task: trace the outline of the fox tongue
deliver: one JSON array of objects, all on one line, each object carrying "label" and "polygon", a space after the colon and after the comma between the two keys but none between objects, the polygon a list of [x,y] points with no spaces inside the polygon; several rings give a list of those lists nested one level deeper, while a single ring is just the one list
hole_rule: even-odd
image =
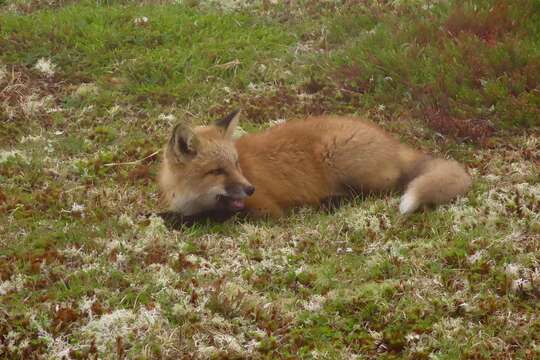
[{"label": "fox tongue", "polygon": [[239,199],[234,199],[230,201],[230,206],[235,210],[240,210],[244,209],[245,205],[243,201]]}]

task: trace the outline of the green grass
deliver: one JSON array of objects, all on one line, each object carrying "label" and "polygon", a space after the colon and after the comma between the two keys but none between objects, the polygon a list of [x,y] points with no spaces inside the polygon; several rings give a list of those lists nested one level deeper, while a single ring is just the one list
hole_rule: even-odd
[{"label": "green grass", "polygon": [[[46,358],[234,358],[531,359],[539,357],[540,237],[539,116],[540,102],[540,9],[537,1],[362,2],[302,1],[292,4],[192,1],[60,1],[0,0],[0,261],[0,357],[9,359]],[[159,149],[176,121],[203,124],[240,106],[244,111],[243,130],[250,132],[268,128],[276,120],[323,113],[364,115],[413,145],[442,156],[450,156],[466,163],[476,180],[471,193],[453,204],[403,218],[397,211],[399,194],[354,200],[332,213],[303,208],[278,221],[232,220],[223,224],[204,223],[178,231],[168,231],[160,221],[143,216],[161,206],[155,180],[159,156],[149,156]]]},{"label": "green grass", "polygon": [[[347,70],[356,72],[356,77],[345,80],[350,87],[360,86],[359,91],[364,91],[359,83],[366,83],[373,79],[367,100],[386,104],[415,102],[430,120],[430,110],[444,114],[446,123],[437,125],[441,127],[450,126],[452,119],[460,120],[469,119],[477,120],[488,119],[497,127],[538,126],[538,95],[535,91],[539,81],[538,74],[540,59],[538,16],[538,3],[522,1],[510,6],[507,2],[480,1],[459,6],[442,4],[421,8],[405,9],[403,14],[397,19],[394,14],[382,16],[382,22],[372,28],[372,34],[352,40],[352,44],[335,60]],[[513,104],[521,103],[525,106],[514,109]]]}]

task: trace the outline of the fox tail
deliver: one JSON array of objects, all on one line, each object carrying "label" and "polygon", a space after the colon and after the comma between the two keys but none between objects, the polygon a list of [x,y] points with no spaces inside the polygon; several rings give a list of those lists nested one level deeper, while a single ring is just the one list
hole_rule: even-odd
[{"label": "fox tail", "polygon": [[406,214],[414,212],[420,207],[424,205],[434,205],[448,202],[461,195],[464,195],[470,187],[472,183],[471,177],[462,166],[456,161],[437,158],[425,158],[418,161],[413,170],[406,188],[404,195],[402,196],[399,208],[402,214]]}]

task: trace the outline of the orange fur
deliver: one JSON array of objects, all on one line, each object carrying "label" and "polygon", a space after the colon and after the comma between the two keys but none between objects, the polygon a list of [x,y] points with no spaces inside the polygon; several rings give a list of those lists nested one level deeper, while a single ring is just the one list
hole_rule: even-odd
[{"label": "orange fur", "polygon": [[[235,127],[238,120],[236,115],[233,120],[224,127],[211,126],[195,129],[193,136],[198,140],[197,154],[192,159],[179,163],[171,160],[171,142],[166,149],[160,177],[161,187],[168,201],[170,210],[185,212],[181,207],[175,206],[171,193],[194,197],[212,187],[204,183],[209,181],[215,186],[221,182],[237,182],[244,186],[251,184],[256,188],[252,196],[242,198],[249,214],[279,216],[287,209],[303,205],[316,205],[328,198],[359,193],[381,192],[396,189],[406,189],[400,209],[404,213],[412,212],[422,205],[443,203],[465,193],[472,183],[470,177],[457,162],[440,159],[434,159],[401,143],[374,124],[355,117],[342,117],[330,116],[314,117],[282,124],[260,133],[245,135],[233,143],[231,128]],[[201,174],[218,164],[229,169],[220,178],[209,178]],[[236,170],[231,165],[237,154],[240,166]],[[197,180],[189,185],[192,178]]]}]

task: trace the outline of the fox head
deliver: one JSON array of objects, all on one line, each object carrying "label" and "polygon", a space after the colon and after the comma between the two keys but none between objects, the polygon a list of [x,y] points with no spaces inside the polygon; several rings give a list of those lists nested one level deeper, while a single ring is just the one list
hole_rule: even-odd
[{"label": "fox head", "polygon": [[255,189],[243,175],[240,166],[236,149],[232,138],[239,119],[239,110],[210,125],[192,129],[182,124],[176,125],[165,148],[162,166],[159,176],[160,186],[170,211],[174,211],[186,216],[210,210],[220,210],[239,211],[244,208],[244,199],[252,195]]}]

